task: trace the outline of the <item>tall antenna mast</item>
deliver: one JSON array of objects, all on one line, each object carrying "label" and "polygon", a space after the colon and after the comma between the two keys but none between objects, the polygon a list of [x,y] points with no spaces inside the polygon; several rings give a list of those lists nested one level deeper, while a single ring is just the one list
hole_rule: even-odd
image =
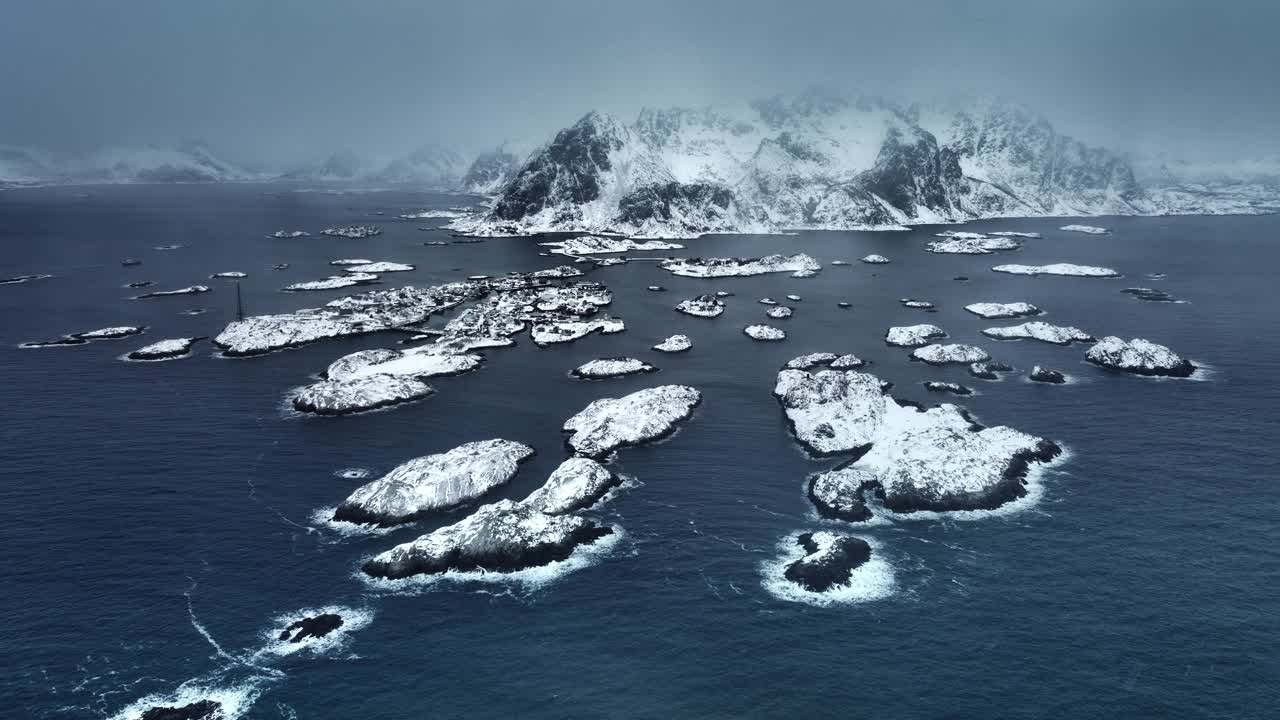
[{"label": "tall antenna mast", "polygon": [[242,299],[240,281],[236,280],[236,317],[237,321],[242,321],[244,318],[244,311]]}]

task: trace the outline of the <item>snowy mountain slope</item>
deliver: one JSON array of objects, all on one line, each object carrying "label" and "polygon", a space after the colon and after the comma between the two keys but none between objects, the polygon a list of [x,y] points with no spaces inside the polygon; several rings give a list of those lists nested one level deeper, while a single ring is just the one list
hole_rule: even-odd
[{"label": "snowy mountain slope", "polygon": [[901,108],[874,98],[852,99],[811,91],[793,98],[775,98],[741,107],[645,109],[630,126],[593,111],[535,152],[499,191],[490,213],[454,222],[455,229],[479,234],[577,231],[685,237],[707,232],[756,232],[789,229],[893,229],[920,223],[956,222],[985,217],[1175,213],[1187,203],[1185,196],[1149,196],[1123,156],[1061,135],[1047,121],[1015,105],[989,102],[954,110]]}]

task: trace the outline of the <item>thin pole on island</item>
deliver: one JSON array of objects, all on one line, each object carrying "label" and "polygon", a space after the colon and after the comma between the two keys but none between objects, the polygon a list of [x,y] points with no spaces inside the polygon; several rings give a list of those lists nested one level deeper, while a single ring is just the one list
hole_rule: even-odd
[{"label": "thin pole on island", "polygon": [[236,317],[237,321],[242,321],[244,318],[244,311],[242,299],[240,281],[236,280]]}]

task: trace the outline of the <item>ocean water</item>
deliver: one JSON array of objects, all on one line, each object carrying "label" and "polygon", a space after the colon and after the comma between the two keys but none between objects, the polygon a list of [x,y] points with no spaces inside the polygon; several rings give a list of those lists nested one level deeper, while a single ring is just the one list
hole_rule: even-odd
[{"label": "ocean water", "polygon": [[[433,247],[443,220],[394,221],[400,212],[474,203],[474,198],[406,193],[335,194],[265,186],[40,188],[0,193],[0,276],[47,273],[56,277],[0,287],[0,497],[3,501],[0,690],[8,718],[112,718],[149,696],[189,701],[212,694],[242,718],[667,717],[1123,718],[1266,718],[1280,705],[1280,448],[1280,341],[1273,328],[1280,220],[1274,217],[1100,218],[1110,236],[1058,232],[1068,219],[976,222],[965,229],[1043,232],[1019,251],[975,258],[924,253],[935,227],[896,233],[803,233],[792,236],[712,236],[686,242],[690,256],[806,251],[827,265],[816,278],[678,279],[646,261],[588,271],[611,288],[627,331],[540,350],[522,336],[516,348],[486,351],[490,361],[476,374],[436,380],[436,396],[396,409],[341,418],[302,418],[287,410],[286,395],[343,353],[395,344],[395,333],[328,342],[251,359],[221,360],[206,341],[187,360],[122,363],[121,354],[164,337],[214,335],[234,316],[234,286],[208,274],[240,269],[245,307],[253,314],[316,306],[344,292],[280,293],[283,284],[332,275],[329,259],[352,256],[417,264],[417,271],[383,276],[387,284],[419,284],[558,265],[527,238]],[[477,582],[367,584],[357,572],[361,559],[441,525],[427,522],[381,534],[338,534],[311,520],[363,482],[334,474],[352,466],[382,473],[409,458],[496,436],[533,444],[539,453],[497,497],[523,498],[564,458],[559,424],[592,400],[660,383],[689,383],[705,393],[695,417],[668,441],[621,451],[615,463],[635,480],[597,515],[622,529],[619,539],[569,567]],[[808,459],[791,440],[770,389],[780,364],[812,351],[856,352],[905,399],[963,404],[986,424],[1005,424],[1061,442],[1069,457],[1037,475],[1030,498],[993,513],[895,518],[855,529],[875,543],[879,560],[838,603],[817,604],[780,592],[773,579],[795,533],[824,527],[803,495],[804,477],[839,461]],[[1208,368],[1192,380],[1155,380],[1110,373],[1083,363],[1084,347],[987,340],[978,331],[996,324],[962,311],[968,302],[1026,300],[1042,307],[1046,321],[1163,343]],[[962,368],[929,368],[881,342],[886,326],[930,321],[1019,368],[997,383],[970,379]],[[313,651],[287,653],[268,636],[300,609],[349,607],[361,626]],[[627,354],[656,363],[658,374],[599,382],[573,380],[567,371],[593,358]],[[766,320],[759,297],[801,294],[784,343],[753,343],[741,327]],[[1068,262],[1116,267],[1124,279],[1001,276],[990,266]],[[73,347],[18,350],[17,344],[122,323],[148,326],[144,336]],[[265,239],[270,231],[377,222],[387,231],[375,239]],[[724,315],[710,321],[673,312],[676,301],[719,288],[735,292]],[[215,289],[199,296],[130,301],[129,281],[154,280],[153,291],[205,282]],[[978,390],[970,399],[929,394],[920,385],[927,379],[957,380]],[[1143,303],[1119,291],[1135,284],[1162,288],[1187,303]],[[1026,370],[1041,363],[1072,376],[1066,387],[1026,382]],[[664,356],[648,348],[676,331],[694,339],[691,353]],[[901,307],[903,296],[936,302],[935,313]],[[873,251],[894,261],[877,267],[856,262]]]}]

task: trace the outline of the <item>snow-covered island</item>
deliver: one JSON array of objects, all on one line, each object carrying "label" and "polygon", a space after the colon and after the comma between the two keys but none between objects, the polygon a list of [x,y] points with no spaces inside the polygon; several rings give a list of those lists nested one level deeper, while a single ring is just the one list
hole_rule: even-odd
[{"label": "snow-covered island", "polygon": [[1067,377],[1059,371],[1037,365],[1035,365],[1028,376],[1031,381],[1053,384],[1065,384],[1067,381]]},{"label": "snow-covered island", "polygon": [[943,239],[929,242],[926,247],[926,251],[937,254],[950,254],[983,255],[1001,251],[1007,251],[1019,249],[1021,244],[1018,240],[1008,237],[989,237],[985,235],[973,233],[940,233]]},{"label": "snow-covered island", "polygon": [[19,345],[20,348],[34,348],[53,347],[73,345],[84,345],[91,341],[104,340],[114,340],[141,334],[145,331],[145,327],[129,326],[114,326],[78,333],[72,333],[53,340],[24,342]]},{"label": "snow-covered island", "polygon": [[758,324],[754,324],[745,327],[742,332],[755,341],[773,342],[786,340],[786,334],[783,330],[768,325]]},{"label": "snow-covered island", "polygon": [[1031,339],[1058,345],[1067,345],[1073,342],[1088,342],[1094,340],[1093,336],[1078,328],[1070,326],[1060,326],[1038,321],[1032,321],[1013,326],[985,328],[981,333],[987,337],[1004,340]]},{"label": "snow-covered island", "polygon": [[289,231],[283,230],[278,230],[267,237],[277,239],[291,239],[309,236],[309,233],[298,230]]},{"label": "snow-covered island", "polygon": [[860,259],[861,262],[868,264],[887,264],[891,262],[889,258],[879,254],[868,254]]},{"label": "snow-covered island", "polygon": [[353,272],[347,275],[332,276],[320,280],[299,282],[285,286],[282,290],[288,292],[324,291],[370,284],[379,280],[379,275]]},{"label": "snow-covered island", "polygon": [[128,353],[126,357],[130,360],[139,361],[155,361],[173,359],[188,356],[195,343],[205,339],[205,337],[182,338],[166,339],[150,344]]},{"label": "snow-covered island", "polygon": [[424,574],[436,574],[452,571],[512,572],[567,559],[579,546],[592,544],[613,533],[613,529],[573,514],[550,515],[529,504],[503,500],[482,507],[466,518],[372,557],[362,565],[363,572],[374,578],[398,579]]},{"label": "snow-covered island", "polygon": [[882,498],[886,508],[896,512],[991,509],[1025,494],[1024,477],[1030,463],[1048,461],[1061,452],[1054,443],[1004,427],[982,428],[957,406],[946,404],[927,410],[899,403],[886,393],[889,384],[868,373],[822,371],[814,374],[798,370],[781,370],[774,394],[779,398],[795,437],[812,452],[821,455],[851,453],[856,460],[810,479],[809,496],[822,516],[858,521],[871,517],[863,499],[863,492],[872,491]]},{"label": "snow-covered island", "polygon": [[356,264],[348,265],[345,269],[348,273],[365,274],[374,274],[396,272],[406,272],[416,270],[415,266],[410,264],[386,261],[379,261],[377,262],[369,262],[362,264]]},{"label": "snow-covered island", "polygon": [[887,329],[885,337],[885,343],[891,346],[902,347],[917,347],[928,345],[932,339],[944,337],[948,334],[940,327],[930,324],[920,324],[908,326],[895,326]]},{"label": "snow-covered island", "polygon": [[521,503],[544,513],[555,515],[570,513],[589,508],[600,500],[612,489],[620,485],[623,479],[595,460],[583,457],[571,457],[561,463],[542,486],[525,498]]},{"label": "snow-covered island", "polygon": [[684,249],[684,245],[660,240],[639,241],[627,238],[596,236],[582,236],[565,240],[539,243],[539,245],[551,248],[550,253],[571,256],[587,256],[601,254],[611,254],[635,251],[645,251],[654,252]]},{"label": "snow-covered island", "polygon": [[613,357],[593,360],[578,366],[570,372],[575,377],[585,379],[602,379],[654,372],[657,368],[639,359],[624,357]]},{"label": "snow-covered island", "polygon": [[697,317],[712,318],[717,317],[724,312],[725,304],[720,298],[713,294],[703,294],[691,299],[682,301],[676,305],[675,309],[681,313]]},{"label": "snow-covered island", "polygon": [[959,383],[940,381],[926,381],[922,384],[929,392],[940,393],[948,393],[960,396],[972,395],[973,390]]},{"label": "snow-covered island", "polygon": [[790,318],[793,314],[793,309],[787,306],[778,305],[770,308],[765,312],[766,316],[773,319],[781,319]]},{"label": "snow-covered island", "polygon": [[863,538],[827,531],[800,534],[796,540],[806,555],[788,564],[783,574],[785,578],[811,592],[829,592],[833,587],[848,585],[853,571],[870,560],[872,553],[871,547]]},{"label": "snow-covered island", "polygon": [[819,271],[822,265],[814,258],[803,253],[788,256],[776,254],[757,258],[701,258],[673,259],[662,262],[659,266],[677,276],[702,278],[741,277],[781,272]]},{"label": "snow-covered island", "polygon": [[210,292],[210,287],[203,285],[194,285],[186,287],[167,291],[155,291],[137,295],[132,299],[142,299],[189,295],[200,294]]},{"label": "snow-covered island", "polygon": [[521,443],[500,439],[467,443],[446,452],[416,458],[400,465],[382,477],[359,488],[337,507],[333,515],[333,521],[390,526],[414,521],[428,514],[447,510],[473,502],[498,487],[507,483],[515,476],[520,464],[533,456],[534,449]]},{"label": "snow-covered island", "polygon": [[620,398],[605,398],[594,401],[563,424],[563,431],[567,434],[566,445],[573,454],[600,459],[620,447],[635,445],[659,439],[673,433],[679,424],[691,417],[694,409],[701,401],[701,393],[694,388],[680,385],[664,385],[638,391]]},{"label": "snow-covered island", "polygon": [[328,236],[348,238],[349,239],[364,239],[382,234],[381,228],[374,226],[354,225],[354,226],[327,228],[321,231],[321,234]]},{"label": "snow-covered island", "polygon": [[1035,305],[1025,302],[1001,303],[991,302],[981,302],[967,305],[963,308],[971,313],[987,319],[994,319],[1015,318],[1039,315],[1043,312]]},{"label": "snow-covered island", "polygon": [[1097,235],[1107,234],[1111,231],[1105,228],[1094,226],[1079,224],[1072,224],[1058,228],[1063,231]]},{"label": "snow-covered island", "polygon": [[653,346],[652,349],[659,352],[668,353],[675,353],[686,352],[692,348],[692,344],[691,340],[688,336],[681,334],[676,334],[668,337],[658,344]]},{"label": "snow-covered island", "polygon": [[979,347],[967,344],[933,344],[915,349],[911,354],[911,358],[933,365],[956,364],[967,364],[989,360],[990,356],[986,351]]},{"label": "snow-covered island", "polygon": [[1120,273],[1113,269],[1104,267],[1079,265],[1068,263],[1056,263],[1047,265],[1038,266],[1015,264],[998,265],[991,269],[995,272],[1019,275],[1049,275],[1098,278],[1112,278],[1119,277]]},{"label": "snow-covered island", "polygon": [[240,271],[225,271],[223,272],[218,272],[214,273],[209,276],[212,279],[239,279],[247,277],[247,273]]},{"label": "snow-covered island", "polygon": [[994,381],[999,379],[998,373],[1003,372],[1009,372],[1014,369],[1006,363],[994,361],[972,362],[968,369],[969,374],[976,378],[986,380]]},{"label": "snow-covered island", "polygon": [[1087,351],[1086,358],[1089,362],[1105,367],[1141,375],[1156,376],[1188,377],[1196,371],[1196,366],[1165,346],[1142,339],[1127,341],[1115,336],[1109,336],[1103,338]]}]

